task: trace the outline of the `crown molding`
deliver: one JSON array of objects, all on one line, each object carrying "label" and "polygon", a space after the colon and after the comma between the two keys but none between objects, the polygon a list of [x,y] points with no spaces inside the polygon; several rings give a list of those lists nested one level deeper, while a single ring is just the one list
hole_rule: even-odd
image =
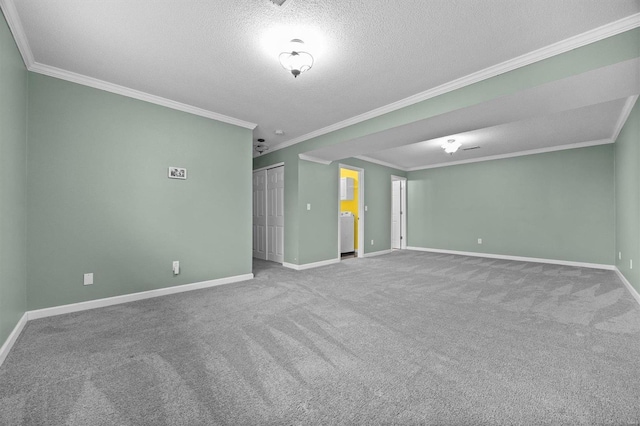
[{"label": "crown molding", "polygon": [[35,61],[23,27],[14,4],[12,0],[0,0],[0,6],[15,40],[16,44],[25,64],[27,68],[31,67]]},{"label": "crown molding", "polygon": [[297,156],[302,160],[313,162],[325,165],[329,165],[333,162],[331,161],[325,160],[305,154],[301,153]]},{"label": "crown molding", "polygon": [[624,32],[635,28],[640,27],[640,13],[637,13],[586,32],[536,50],[449,82],[428,90],[411,96],[387,105],[353,117],[271,147],[271,151],[282,149],[313,138],[389,113],[400,109],[444,94],[499,75],[552,57]]},{"label": "crown molding", "polygon": [[614,142],[612,139],[603,139],[598,140],[569,144],[549,147],[505,154],[496,155],[464,160],[433,164],[426,166],[414,167],[406,170],[410,172],[443,167],[480,162],[517,157],[545,153],[566,150],[582,148],[600,145],[610,144]]},{"label": "crown molding", "polygon": [[616,141],[634,106],[639,96],[637,94],[636,96],[632,96],[628,98],[622,110],[619,118],[616,124],[613,135],[612,135],[611,139],[614,143]]},{"label": "crown molding", "polygon": [[256,128],[257,124],[249,122],[190,105],[182,103],[158,96],[76,73],[36,62],[29,44],[13,0],[0,0],[0,6],[10,28],[26,67],[30,71],[113,93],[196,115],[252,130]]},{"label": "crown molding", "polygon": [[30,67],[28,67],[29,71],[68,81],[82,85],[136,99],[173,109],[208,118],[252,130],[257,126],[257,124],[248,122],[190,105],[178,102],[165,98],[115,84],[51,66],[41,64],[36,62]]},{"label": "crown molding", "polygon": [[371,163],[377,164],[383,166],[399,170],[407,172],[409,169],[397,165],[392,163],[381,160],[376,159],[365,155],[358,155],[360,156],[355,156],[354,158]]},{"label": "crown molding", "polygon": [[[640,12],[594,29],[471,74],[354,117],[317,130],[274,146],[269,150],[272,152],[379,116],[487,79],[604,39],[635,28],[640,27]],[[258,124],[238,119],[186,104],[75,73],[35,62],[33,54],[16,9],[13,0],[0,0],[0,5],[28,70],[50,76],[144,101],[253,130]]]}]

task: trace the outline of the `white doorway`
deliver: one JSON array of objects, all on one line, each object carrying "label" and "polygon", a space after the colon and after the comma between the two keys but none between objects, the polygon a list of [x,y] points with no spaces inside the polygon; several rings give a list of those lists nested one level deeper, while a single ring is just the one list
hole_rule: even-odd
[{"label": "white doorway", "polygon": [[406,178],[392,175],[391,214],[391,249],[406,249]]},{"label": "white doorway", "polygon": [[[364,194],[364,169],[343,164],[339,164],[338,177],[339,186],[338,215],[338,258],[343,258],[343,255],[354,257],[364,257],[364,224],[365,217]],[[353,238],[350,234],[350,229],[344,229],[344,226],[351,226],[347,221],[352,221],[353,225]],[[345,179],[348,175],[353,181],[350,182]],[[350,252],[343,253],[343,250],[354,250]]]},{"label": "white doorway", "polygon": [[284,259],[284,167],[281,163],[264,169],[253,171],[253,257],[272,261],[283,264]]}]

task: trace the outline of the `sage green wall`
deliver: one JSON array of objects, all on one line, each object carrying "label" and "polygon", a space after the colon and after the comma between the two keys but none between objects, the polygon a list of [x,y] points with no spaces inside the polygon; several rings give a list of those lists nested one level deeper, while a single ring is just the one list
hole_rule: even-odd
[{"label": "sage green wall", "polygon": [[3,15],[0,12],[0,346],[2,346],[26,310],[26,142],[27,120],[27,96],[28,74]]},{"label": "sage green wall", "polygon": [[[299,234],[299,264],[306,264],[331,259],[336,259],[338,255],[338,237],[339,171],[336,165],[326,165],[305,161],[299,161],[299,199],[300,223]],[[311,210],[307,210],[307,204],[311,204]]]},{"label": "sage green wall", "polygon": [[[285,162],[285,262],[297,264],[320,261],[331,252],[332,248],[309,248],[316,233],[306,229],[308,221],[302,222],[306,214],[310,219],[316,216],[316,212],[307,214],[305,199],[331,197],[326,191],[338,191],[334,187],[321,189],[326,183],[312,180],[319,172],[316,166],[298,166],[303,163],[297,156],[321,147],[335,144],[472,105],[542,84],[640,56],[637,46],[640,35],[640,29],[635,29],[488,79],[410,106],[308,140],[277,151],[264,154],[254,160],[254,169],[281,162]],[[374,237],[376,244],[375,251],[383,249]],[[310,173],[307,178],[303,173]],[[327,232],[334,232],[330,227]],[[373,248],[366,247],[367,252]]]},{"label": "sage green wall", "polygon": [[[231,125],[37,74],[29,74],[29,112],[27,214],[28,309],[35,309],[251,273],[251,131]],[[167,179],[168,166],[187,167],[188,180]],[[83,286],[82,279],[85,272],[94,272],[94,285]],[[171,266],[174,259],[181,262],[181,274],[173,277]]]},{"label": "sage green wall", "polygon": [[[640,104],[636,103],[615,144],[615,158],[616,178],[615,182],[616,194],[616,246],[615,253],[616,265],[620,271],[635,288],[640,292]],[[630,258],[634,263],[634,269],[630,269]],[[620,251],[622,258],[617,258]]]},{"label": "sage green wall", "polygon": [[[417,171],[409,173],[408,220],[408,246],[530,257],[613,265],[614,247],[614,178],[613,145],[605,145]],[[478,237],[483,239],[483,245],[476,244]]]},{"label": "sage green wall", "polygon": [[[406,172],[355,159],[347,159],[327,165],[301,160],[299,164],[299,209],[300,213],[299,252],[300,264],[310,263],[338,258],[339,174],[339,163],[364,169],[364,198],[367,211],[360,213],[364,220],[364,245],[362,249],[365,254],[391,249],[391,175],[406,176]],[[311,204],[311,210],[307,210],[307,204]],[[374,244],[370,243],[373,238]]]}]

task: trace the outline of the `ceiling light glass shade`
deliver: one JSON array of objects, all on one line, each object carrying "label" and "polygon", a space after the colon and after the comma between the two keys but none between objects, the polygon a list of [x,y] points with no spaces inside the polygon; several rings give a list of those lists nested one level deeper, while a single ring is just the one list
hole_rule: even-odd
[{"label": "ceiling light glass shade", "polygon": [[461,143],[451,139],[446,143],[441,146],[444,150],[446,153],[451,154],[455,153],[461,146]]},{"label": "ceiling light glass shade", "polygon": [[314,60],[312,55],[307,52],[300,50],[303,44],[302,40],[295,39],[290,41],[293,46],[291,52],[283,52],[279,55],[279,59],[282,66],[289,71],[296,77],[302,73],[308,70],[313,66]]}]

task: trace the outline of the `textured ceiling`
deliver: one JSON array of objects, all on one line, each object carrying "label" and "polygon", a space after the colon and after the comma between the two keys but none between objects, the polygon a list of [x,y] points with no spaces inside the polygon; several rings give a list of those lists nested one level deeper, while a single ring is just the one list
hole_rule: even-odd
[{"label": "textured ceiling", "polygon": [[[256,124],[254,138],[264,138],[271,147],[302,138],[307,134],[582,33],[640,12],[639,0],[547,0],[525,1],[489,0],[407,0],[400,2],[384,0],[288,0],[280,7],[268,0],[199,1],[157,0],[0,0],[7,10],[14,7],[35,62],[122,86]],[[278,63],[279,44],[292,38],[302,38],[315,59],[314,67],[295,80]],[[276,129],[285,130],[284,136],[274,135]]]}]

